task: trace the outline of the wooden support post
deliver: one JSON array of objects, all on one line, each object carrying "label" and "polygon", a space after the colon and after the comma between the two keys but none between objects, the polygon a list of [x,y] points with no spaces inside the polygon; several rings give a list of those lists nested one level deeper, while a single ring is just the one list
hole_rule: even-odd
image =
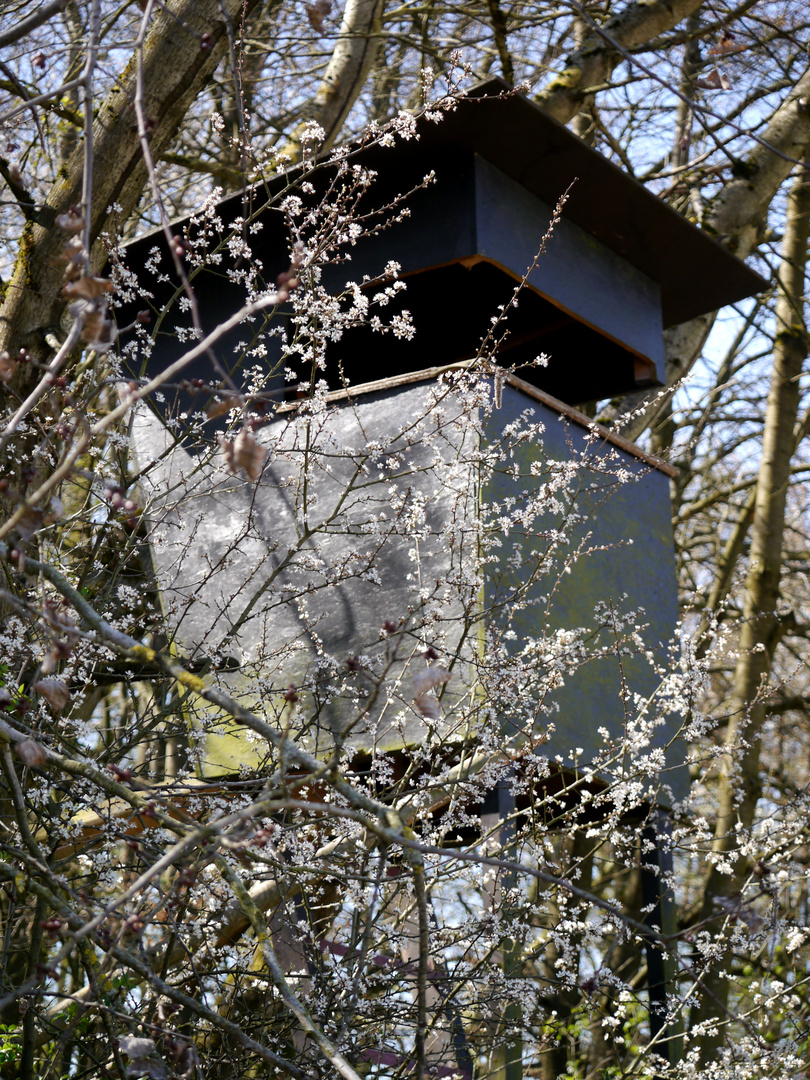
[{"label": "wooden support post", "polygon": [[[522,1008],[517,1002],[509,1002],[504,1011],[504,1022],[507,1029],[503,1041],[503,1080],[524,1080],[522,1063],[523,1049],[521,1030]],[[514,848],[516,830],[515,815],[515,799],[509,778],[498,783],[498,810],[500,821],[501,846],[504,857],[514,861],[517,857]],[[507,979],[520,978],[522,973],[520,961],[521,943],[510,937],[503,943],[503,968]],[[504,915],[509,918],[512,906],[508,898],[510,892],[517,887],[517,873],[508,870],[503,881],[503,888],[507,898],[504,907]]]},{"label": "wooden support post", "polygon": [[[642,903],[645,911],[644,922],[666,936],[675,932],[676,913],[674,896],[666,881],[672,869],[671,849],[665,840],[671,830],[668,814],[660,810],[654,812],[641,834]],[[674,993],[675,963],[671,952],[649,937],[645,946],[647,959],[650,1038],[655,1044],[656,1052],[672,1066],[681,1058],[682,1042],[676,1021],[668,1021],[668,995]]]},{"label": "wooden support post", "polygon": [[[488,1077],[492,1080],[523,1080],[521,1031],[522,1011],[518,1003],[507,1002],[503,1008],[494,1037],[497,1046],[491,1055]],[[498,854],[505,859],[515,861],[515,802],[510,779],[500,780],[496,790],[487,798],[488,810],[480,815],[484,835],[498,833]],[[507,919],[510,915],[509,893],[517,886],[517,874],[513,871],[499,870],[484,899],[494,911],[500,910],[501,915]],[[506,979],[520,978],[521,973],[520,957],[521,943],[506,937],[501,944],[501,963]]]}]

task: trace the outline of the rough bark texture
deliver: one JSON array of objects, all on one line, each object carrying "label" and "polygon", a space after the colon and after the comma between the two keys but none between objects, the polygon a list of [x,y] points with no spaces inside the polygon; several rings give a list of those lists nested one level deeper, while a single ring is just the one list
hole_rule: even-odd
[{"label": "rough bark texture", "polygon": [[734,169],[735,179],[723,187],[711,206],[703,226],[721,238],[741,258],[746,258],[754,248],[766,223],[767,211],[776,193],[791,171],[795,160],[801,159],[810,140],[810,69],[809,67],[773,116],[762,137],[744,162],[738,162]]},{"label": "rough bark texture", "polygon": [[[153,156],[158,157],[168,146],[191,105],[219,63],[227,43],[225,18],[236,20],[258,0],[175,0],[158,9],[145,42],[143,60],[145,110],[155,133],[150,137]],[[55,224],[57,216],[80,204],[82,196],[83,147],[79,144],[58,178],[36,221],[26,223],[18,258],[0,308],[0,348],[13,353],[25,346],[35,359],[43,360],[49,351],[44,335],[58,331],[66,303],[61,296],[63,268],[55,262],[67,238]],[[121,207],[118,218],[125,221],[135,210],[148,177],[140,146],[133,104],[138,70],[135,56],[98,110],[94,126],[94,180],[92,202],[89,212],[94,270],[104,263],[105,251],[96,242],[108,223],[108,209],[113,203]],[[202,34],[210,35],[212,48],[201,49]],[[31,366],[20,366],[20,379],[30,378]]]},{"label": "rough bark texture", "polygon": [[625,8],[605,23],[601,33],[594,32],[567,58],[565,70],[534,98],[536,103],[561,123],[568,123],[580,110],[589,88],[608,82],[613,68],[622,60],[622,51],[644,43],[670,30],[700,7],[703,0],[641,0]]},{"label": "rough bark texture", "polygon": [[[787,495],[800,397],[799,378],[808,349],[808,335],[802,316],[810,222],[810,171],[801,169],[791,191],[780,273],[780,288],[777,305],[777,330],[761,460],[755,499],[750,562],[745,586],[744,615],[726,737],[728,752],[722,767],[714,849],[718,856],[729,854],[737,869],[733,876],[712,871],[707,882],[703,918],[716,916],[715,897],[739,892],[749,868],[733,855],[738,841],[737,826],[750,830],[761,791],[759,734],[766,716],[764,692],[780,633],[779,596]],[[704,982],[710,993],[702,995],[696,1021],[722,1017],[730,987],[726,964],[720,971],[711,973]],[[713,1059],[722,1041],[722,1033],[715,1030],[704,1037],[701,1048],[705,1062]],[[733,752],[743,738],[747,747],[740,758]]]},{"label": "rough bark texture", "polygon": [[[347,0],[338,39],[311,108],[307,115],[307,120],[317,122],[324,131],[324,138],[318,149],[322,152],[333,146],[351,109],[357,100],[374,65],[380,42],[380,30],[383,0]],[[298,160],[301,151],[302,122],[283,147],[282,153]]]},{"label": "rough bark texture", "polygon": [[378,52],[380,21],[383,4],[382,0],[348,0],[338,40],[317,95],[318,121],[326,132],[325,146],[329,147],[334,143],[351,108],[362,90]]},{"label": "rough bark texture", "polygon": [[[741,258],[746,258],[754,249],[766,225],[768,209],[782,184],[810,142],[810,68],[774,113],[762,137],[746,160],[735,167],[736,178],[726,185],[708,208],[703,227],[725,243]],[[710,314],[667,331],[667,388],[674,387],[692,368],[713,324],[714,315]],[[599,415],[600,422],[611,423],[624,437],[635,440],[655,421],[665,403],[659,390],[629,396]]]}]

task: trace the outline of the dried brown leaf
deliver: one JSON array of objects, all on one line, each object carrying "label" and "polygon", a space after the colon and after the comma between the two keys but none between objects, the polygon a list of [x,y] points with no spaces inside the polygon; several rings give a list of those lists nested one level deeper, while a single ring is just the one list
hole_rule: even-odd
[{"label": "dried brown leaf", "polygon": [[65,282],[76,282],[82,277],[85,264],[85,251],[81,237],[77,235],[72,237],[64,246],[60,255],[49,261],[55,266],[65,265]]},{"label": "dried brown leaf", "polygon": [[114,287],[110,280],[97,277],[83,276],[77,280],[68,283],[63,287],[62,294],[67,299],[75,299],[94,300],[103,295],[112,292]]},{"label": "dried brown leaf", "polygon": [[220,440],[221,449],[227,469],[234,474],[241,468],[252,483],[259,479],[268,451],[258,443],[244,428],[232,442],[224,439]]},{"label": "dried brown leaf", "polygon": [[332,5],[331,0],[317,0],[314,3],[306,5],[305,11],[310,25],[315,32],[319,34],[323,33],[324,27],[324,19],[328,16],[331,11]]},{"label": "dried brown leaf", "polygon": [[733,55],[745,51],[749,47],[745,44],[736,42],[731,36],[723,39],[718,43],[708,50],[708,55],[713,57]]},{"label": "dried brown leaf", "polygon": [[59,652],[55,649],[50,649],[44,656],[40,666],[40,670],[43,675],[49,675],[58,669],[59,657]]},{"label": "dried brown leaf", "polygon": [[46,598],[42,612],[43,620],[56,631],[65,637],[65,641],[54,647],[59,651],[62,658],[67,658],[70,654],[68,643],[76,638],[78,628],[76,623],[62,606]]},{"label": "dried brown leaf", "polygon": [[447,682],[451,677],[450,673],[446,668],[439,666],[427,667],[416,674],[413,679],[414,698],[419,698],[441,685]]},{"label": "dried brown leaf", "polygon": [[14,749],[17,755],[22,761],[26,765],[30,767],[42,767],[46,761],[46,756],[43,748],[40,743],[32,739],[26,739],[14,744]]},{"label": "dried brown leaf", "polygon": [[6,383],[10,382],[17,370],[18,366],[18,362],[12,358],[8,352],[4,350],[0,354],[0,380]]},{"label": "dried brown leaf", "polygon": [[438,699],[432,694],[419,695],[414,700],[414,705],[417,710],[424,718],[437,721],[441,718],[441,708]]},{"label": "dried brown leaf", "polygon": [[55,678],[44,678],[33,684],[33,689],[39,694],[44,697],[55,712],[61,712],[66,706],[70,699],[70,693],[67,685],[63,680]]},{"label": "dried brown leaf", "polygon": [[414,706],[421,715],[427,719],[438,721],[441,717],[441,708],[439,700],[432,692],[435,688],[444,684],[450,679],[451,675],[446,668],[436,665],[421,670],[413,677]]},{"label": "dried brown leaf", "polygon": [[226,414],[237,405],[237,401],[233,398],[227,398],[214,400],[209,404],[206,410],[206,414],[209,419],[213,419]]},{"label": "dried brown leaf", "polygon": [[15,527],[18,534],[24,540],[28,540],[44,524],[44,510],[29,506],[25,506],[20,517],[17,520]]},{"label": "dried brown leaf", "polygon": [[107,315],[106,311],[98,310],[91,310],[85,314],[81,337],[86,342],[90,344],[99,351],[104,351],[110,348],[115,339],[115,329],[111,319]]},{"label": "dried brown leaf", "polygon": [[727,76],[720,73],[716,67],[704,78],[698,78],[695,82],[696,87],[703,89],[727,90],[731,88],[731,83]]},{"label": "dried brown leaf", "polygon": [[65,214],[58,215],[55,222],[58,228],[72,235],[80,234],[86,225],[82,215],[72,211]]}]

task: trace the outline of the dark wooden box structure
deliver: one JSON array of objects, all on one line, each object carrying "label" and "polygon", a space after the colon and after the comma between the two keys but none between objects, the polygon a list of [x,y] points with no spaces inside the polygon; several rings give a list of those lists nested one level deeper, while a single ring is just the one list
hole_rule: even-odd
[{"label": "dark wooden box structure", "polygon": [[[641,699],[654,696],[677,616],[668,467],[592,425],[573,405],[662,382],[664,328],[742,298],[763,287],[757,275],[528,101],[493,80],[478,87],[439,123],[418,120],[419,140],[361,150],[360,161],[379,172],[368,198],[382,205],[435,169],[436,183],[410,197],[411,218],[352,247],[350,264],[326,267],[322,283],[335,291],[396,259],[408,287],[400,303],[412,312],[417,334],[408,342],[357,328],[328,352],[329,409],[306,419],[295,401],[287,401],[254,436],[274,448],[256,484],[226,472],[221,460],[181,443],[182,425],[166,421],[173,408],[204,409],[210,395],[181,389],[176,402],[138,411],[133,432],[157,581],[176,649],[183,657],[210,658],[229,691],[274,720],[285,714],[284,689],[304,686],[302,742],[325,755],[339,742],[351,756],[469,742],[477,733],[469,727],[472,661],[493,641],[505,657],[542,640],[536,667],[560,666],[564,683],[502,704],[500,724],[504,745],[518,747],[555,724],[545,751],[571,772],[598,758],[607,740],[620,738],[645,710],[622,696],[622,678]],[[478,522],[493,507],[531,498],[568,468],[570,497],[505,535],[474,598],[463,581],[464,560],[476,558],[462,521]],[[498,395],[498,406],[461,407],[467,384],[458,383],[497,310],[532,264],[559,197],[569,191],[561,216],[509,319],[509,335],[491,361],[513,371],[504,381],[489,364],[485,394]],[[260,765],[261,750],[239,730],[199,713],[199,762],[203,777]],[[669,802],[684,792],[685,777],[672,743],[679,719],[665,716],[640,739],[650,754],[668,747],[667,793],[651,795],[642,766],[634,764],[639,800]],[[227,276],[228,262],[193,278],[207,331],[244,303],[244,289]],[[419,714],[409,688],[429,644],[453,673],[443,692],[439,721]],[[402,626],[403,650],[386,674],[386,689],[368,706],[368,680],[347,678],[347,659],[381,665],[386,643],[379,630],[387,619]],[[609,630],[593,616],[596,601],[617,611],[636,609],[642,644],[617,661]],[[270,282],[289,262],[289,241],[280,215],[268,210],[256,240]],[[164,328],[182,321],[174,314],[161,325],[152,354],[141,369],[135,348],[130,359],[136,374],[155,374],[188,346]],[[423,524],[414,556],[414,529],[380,543],[369,517],[387,521],[417,503]],[[262,329],[255,322],[233,334],[218,354],[237,377]],[[301,468],[306,459],[308,490],[326,527],[301,543]],[[129,244],[126,262],[137,273],[163,247],[162,268],[171,266],[160,234]],[[565,640],[578,633],[598,656],[567,673]],[[482,468],[481,450],[508,445],[511,470]],[[247,197],[237,194],[216,208],[225,225],[244,214]],[[158,312],[176,290],[170,275],[152,290]],[[185,379],[217,380],[205,358],[183,372]],[[358,470],[365,470],[362,494],[341,495]],[[279,342],[266,338],[264,364],[276,362]],[[470,604],[493,613],[486,621],[470,617]],[[551,357],[547,366],[528,366],[541,351]],[[510,616],[516,588],[527,602]],[[461,523],[454,543],[447,542],[450,521]],[[619,775],[608,754],[604,775]],[[432,583],[462,581],[455,589]]]}]

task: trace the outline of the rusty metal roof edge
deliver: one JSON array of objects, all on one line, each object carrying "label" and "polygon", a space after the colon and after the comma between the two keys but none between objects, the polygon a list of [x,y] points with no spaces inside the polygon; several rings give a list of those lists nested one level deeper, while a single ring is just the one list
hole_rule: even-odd
[{"label": "rusty metal roof edge", "polygon": [[[505,378],[507,383],[580,426],[584,427],[595,436],[632,455],[651,467],[674,479],[678,474],[678,470],[657,456],[650,454],[634,443],[602,426],[580,411],[507,371]],[[429,381],[451,371],[469,371],[475,361],[463,361],[458,363],[436,366],[328,392],[324,397],[328,403],[351,402],[353,399],[415,383]],[[296,412],[305,401],[282,404],[276,411],[276,415]]]}]

